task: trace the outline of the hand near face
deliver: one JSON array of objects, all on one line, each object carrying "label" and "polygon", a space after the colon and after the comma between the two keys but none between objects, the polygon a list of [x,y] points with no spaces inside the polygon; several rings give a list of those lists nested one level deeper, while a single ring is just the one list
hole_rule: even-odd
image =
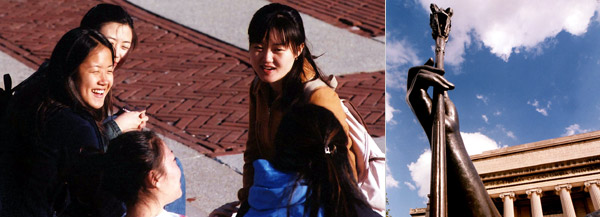
[{"label": "hand near face", "polygon": [[120,115],[116,118],[115,117],[115,121],[123,133],[136,130],[140,130],[144,128],[149,118],[145,114],[145,110],[141,111],[131,111],[125,112]]}]

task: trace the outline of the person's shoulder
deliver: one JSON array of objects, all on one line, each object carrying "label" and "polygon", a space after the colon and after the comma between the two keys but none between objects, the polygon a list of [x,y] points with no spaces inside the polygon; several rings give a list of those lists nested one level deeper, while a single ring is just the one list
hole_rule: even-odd
[{"label": "person's shoulder", "polygon": [[185,215],[177,214],[178,213],[169,212],[163,209],[156,217],[185,217]]},{"label": "person's shoulder", "polygon": [[58,108],[48,116],[48,120],[49,124],[57,124],[73,126],[73,125],[78,126],[86,126],[91,125],[90,120],[83,115],[75,112],[70,108],[66,107],[64,108]]},{"label": "person's shoulder", "polygon": [[314,90],[313,94],[330,95],[337,95],[336,91],[332,88],[328,86],[323,86],[319,87],[315,90]]},{"label": "person's shoulder", "polygon": [[340,110],[341,111],[340,103],[340,99],[337,93],[331,87],[327,86],[322,86],[313,91],[308,100],[308,103],[311,104],[317,105],[328,109],[332,111],[336,111]]},{"label": "person's shoulder", "polygon": [[50,136],[56,137],[61,135],[65,137],[72,137],[70,138],[64,138],[67,139],[78,138],[80,139],[85,138],[86,141],[92,138],[95,138],[97,134],[95,124],[91,119],[91,117],[86,117],[83,115],[75,112],[69,108],[60,108],[49,114],[45,127]]},{"label": "person's shoulder", "polygon": [[370,207],[363,206],[357,205],[355,205],[355,209],[356,209],[357,216],[366,217],[382,217],[382,215],[381,214],[376,212]]},{"label": "person's shoulder", "polygon": [[296,180],[296,176],[295,173],[287,172],[283,172],[276,169],[273,166],[268,160],[262,159],[258,159],[253,162],[254,170],[254,182],[255,186],[267,187],[269,188],[280,187],[288,185]]}]

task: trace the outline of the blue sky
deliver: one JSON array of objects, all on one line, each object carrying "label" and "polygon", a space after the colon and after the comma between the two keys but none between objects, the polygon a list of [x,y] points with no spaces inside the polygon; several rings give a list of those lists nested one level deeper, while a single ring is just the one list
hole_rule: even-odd
[{"label": "blue sky", "polygon": [[[600,35],[599,2],[595,0],[570,1],[566,0],[556,0],[549,4],[537,1],[506,0],[502,1],[448,0],[449,1],[433,1],[443,8],[451,7],[454,11],[445,64],[447,79],[456,85],[456,89],[449,93],[458,110],[462,135],[469,154],[476,154],[488,150],[598,130],[600,121],[600,62]],[[434,42],[429,25],[429,2],[417,0],[386,0],[386,98],[386,122],[388,177],[387,193],[392,216],[409,216],[409,208],[425,207],[425,196],[429,190],[429,146],[425,135],[405,102],[406,86],[406,71],[412,66],[422,64],[433,55]]]}]

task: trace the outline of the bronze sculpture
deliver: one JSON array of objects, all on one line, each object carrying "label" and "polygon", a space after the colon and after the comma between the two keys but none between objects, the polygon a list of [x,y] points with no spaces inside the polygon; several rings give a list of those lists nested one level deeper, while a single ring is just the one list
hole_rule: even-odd
[{"label": "bronze sculpture", "polygon": [[[443,97],[445,90],[436,87],[433,92],[434,98],[432,107],[436,109],[433,115],[433,124],[431,140],[432,152],[431,178],[430,191],[430,217],[447,217],[447,188],[446,184],[447,180],[446,173],[447,168],[446,163],[445,129],[443,124],[445,121],[444,116],[445,110],[443,101]],[[451,17],[453,13],[452,9],[441,10],[436,4],[431,4],[430,25],[432,29],[432,36],[436,43],[435,55],[436,59],[436,68],[443,69],[443,60],[445,52],[445,45],[448,40],[451,24]]]},{"label": "bronze sculpture", "polygon": [[[416,116],[427,135],[434,153],[432,157],[432,176],[430,217],[500,217],[499,213],[488,194],[464,146],[460,133],[458,115],[454,105],[448,96],[447,90],[453,90],[455,86],[444,78],[443,61],[444,45],[448,38],[452,9],[441,10],[432,3],[432,20],[431,25],[434,31],[432,35],[436,41],[436,50],[437,68],[433,67],[434,63],[430,58],[424,65],[411,68],[408,72],[407,85],[407,102]],[[427,93],[428,87],[434,87],[435,102]],[[447,19],[440,22],[440,18]]]}]

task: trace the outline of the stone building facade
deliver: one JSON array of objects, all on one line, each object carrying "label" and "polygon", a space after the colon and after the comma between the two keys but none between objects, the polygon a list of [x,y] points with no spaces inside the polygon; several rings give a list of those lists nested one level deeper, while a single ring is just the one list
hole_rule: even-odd
[{"label": "stone building facade", "polygon": [[[499,211],[505,217],[583,217],[587,214],[600,209],[600,131],[593,132],[552,139],[488,151],[481,154],[470,156],[488,192]],[[411,216],[425,216],[425,209],[410,209]]]}]

